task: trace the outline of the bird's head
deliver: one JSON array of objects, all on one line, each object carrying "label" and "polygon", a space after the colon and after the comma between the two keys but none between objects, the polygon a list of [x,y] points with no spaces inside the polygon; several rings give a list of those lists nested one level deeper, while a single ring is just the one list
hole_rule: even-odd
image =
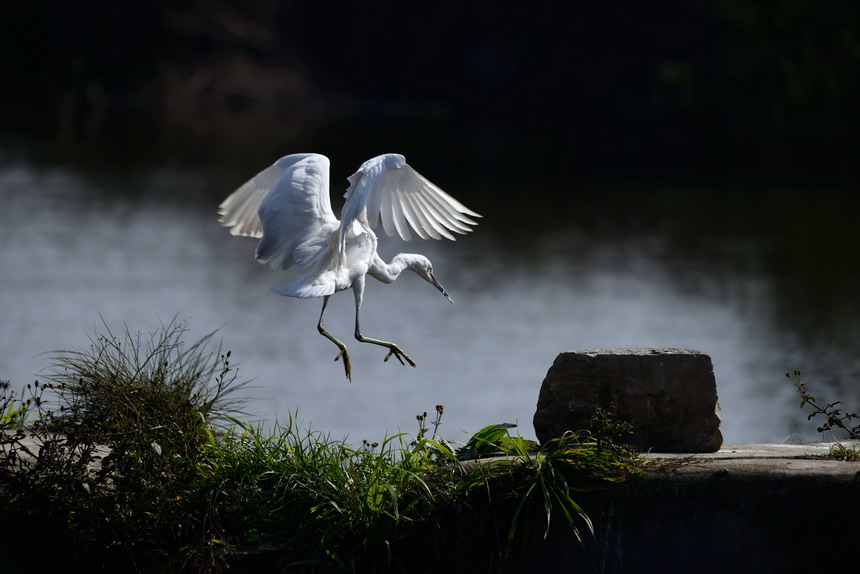
[{"label": "bird's head", "polygon": [[407,268],[435,287],[452,303],[454,303],[444,288],[435,277],[433,273],[433,266],[427,257],[418,254],[408,256]]}]

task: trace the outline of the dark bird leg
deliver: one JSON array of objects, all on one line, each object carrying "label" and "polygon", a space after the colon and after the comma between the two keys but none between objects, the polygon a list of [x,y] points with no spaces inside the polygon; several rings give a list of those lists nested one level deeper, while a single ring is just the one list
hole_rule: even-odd
[{"label": "dark bird leg", "polygon": [[412,367],[416,367],[416,363],[395,343],[369,338],[362,335],[360,331],[360,309],[363,298],[364,277],[360,277],[354,281],[352,286],[355,296],[356,313],[355,326],[355,338],[360,342],[373,344],[389,348],[389,352],[383,361],[386,363],[393,354],[403,366],[407,363]]},{"label": "dark bird leg", "polygon": [[340,349],[340,353],[333,359],[336,361],[342,357],[347,379],[351,382],[351,368],[350,359],[346,345],[337,339],[325,330],[323,322],[323,316],[330,297],[325,295],[319,321],[318,328],[319,333],[331,341]]}]

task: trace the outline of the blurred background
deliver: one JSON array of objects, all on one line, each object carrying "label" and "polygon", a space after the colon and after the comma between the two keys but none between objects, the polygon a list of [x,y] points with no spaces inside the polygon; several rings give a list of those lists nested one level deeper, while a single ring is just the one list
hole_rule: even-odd
[{"label": "blurred background", "polygon": [[[557,354],[565,350],[604,347],[680,347],[700,349],[713,357],[727,442],[817,439],[784,372],[802,368],[814,395],[860,411],[860,302],[858,295],[860,96],[860,3],[844,1],[609,3],[592,1],[531,4],[490,2],[152,1],[129,4],[94,1],[17,3],[0,23],[0,199],[0,377],[20,386],[44,374],[52,350],[83,348],[102,324],[147,332],[179,315],[198,338],[215,329],[252,385],[247,416],[266,425],[294,413],[314,428],[359,440],[414,429],[414,415],[446,403],[445,437],[458,441],[486,424],[516,421],[527,438],[541,380]],[[284,154],[322,152],[332,159],[332,193],[336,211],[349,174],[374,154],[399,151],[421,173],[485,217],[474,233],[454,243],[381,241],[386,258],[404,250],[426,253],[457,305],[452,306],[415,277],[368,287],[362,322],[366,335],[398,342],[417,362],[417,370],[382,363],[380,350],[352,343],[354,382],[347,384],[333,346],[315,332],[320,302],[280,298],[269,291],[281,277],[253,261],[254,241],[233,238],[217,225],[216,207],[233,189]],[[352,331],[352,296],[333,297],[326,324],[349,345]]]}]

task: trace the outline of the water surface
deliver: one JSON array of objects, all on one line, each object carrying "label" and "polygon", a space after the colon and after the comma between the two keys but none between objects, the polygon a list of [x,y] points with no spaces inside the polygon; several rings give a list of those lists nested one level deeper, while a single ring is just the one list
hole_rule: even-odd
[{"label": "water surface", "polygon": [[858,338],[860,319],[856,289],[858,274],[853,258],[859,235],[851,221],[859,202],[847,194],[817,190],[734,191],[629,185],[586,189],[556,184],[535,190],[489,182],[453,193],[485,217],[474,233],[454,243],[381,239],[380,250],[386,259],[401,251],[426,253],[456,305],[415,276],[404,276],[391,286],[368,280],[361,325],[366,336],[395,341],[419,364],[416,369],[382,361],[386,350],[352,340],[353,300],[350,292],[333,297],[327,312],[327,328],[350,346],[354,382],[347,383],[334,346],[315,331],[321,301],[283,298],[270,291],[283,277],[253,261],[254,240],[233,238],[216,222],[216,204],[242,181],[223,181],[207,171],[138,169],[101,176],[11,161],[0,166],[0,276],[0,376],[20,386],[40,376],[52,350],[84,348],[103,320],[112,328],[151,331],[175,317],[190,317],[191,340],[216,330],[244,378],[252,379],[250,417],[268,424],[298,411],[300,421],[338,437],[376,440],[400,430],[415,432],[415,414],[446,404],[443,435],[457,441],[486,424],[515,421],[525,437],[534,437],[531,423],[540,383],[560,351],[605,347],[680,347],[698,349],[712,356],[724,418],[723,431],[727,443],[819,438],[798,408],[786,370],[802,367],[816,395],[860,409]]}]

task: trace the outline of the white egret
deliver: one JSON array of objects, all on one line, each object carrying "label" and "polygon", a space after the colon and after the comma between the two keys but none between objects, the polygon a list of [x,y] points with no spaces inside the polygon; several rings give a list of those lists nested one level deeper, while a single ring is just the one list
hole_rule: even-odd
[{"label": "white egret", "polygon": [[351,380],[350,359],[346,345],[325,330],[323,318],[330,295],[352,287],[355,298],[355,339],[388,348],[385,362],[393,355],[405,366],[404,360],[415,368],[415,363],[397,344],[363,336],[360,329],[360,312],[367,275],[385,283],[392,283],[405,270],[410,270],[437,288],[449,301],[453,302],[434,275],[431,263],[425,256],[417,254],[398,254],[387,264],[377,253],[377,237],[373,230],[380,223],[389,236],[399,235],[404,241],[411,238],[410,230],[423,239],[455,239],[452,233],[466,234],[476,222],[468,217],[480,217],[411,168],[400,154],[385,154],[365,161],[350,178],[340,221],[334,216],[329,199],[329,159],[321,154],[304,153],[285,156],[244,184],[223,201],[219,207],[220,223],[229,228],[231,234],[261,238],[256,250],[256,259],[274,269],[294,269],[299,279],[272,290],[281,295],[302,298],[324,297],[317,330],[340,349],[335,361],[342,358],[347,378]]}]

